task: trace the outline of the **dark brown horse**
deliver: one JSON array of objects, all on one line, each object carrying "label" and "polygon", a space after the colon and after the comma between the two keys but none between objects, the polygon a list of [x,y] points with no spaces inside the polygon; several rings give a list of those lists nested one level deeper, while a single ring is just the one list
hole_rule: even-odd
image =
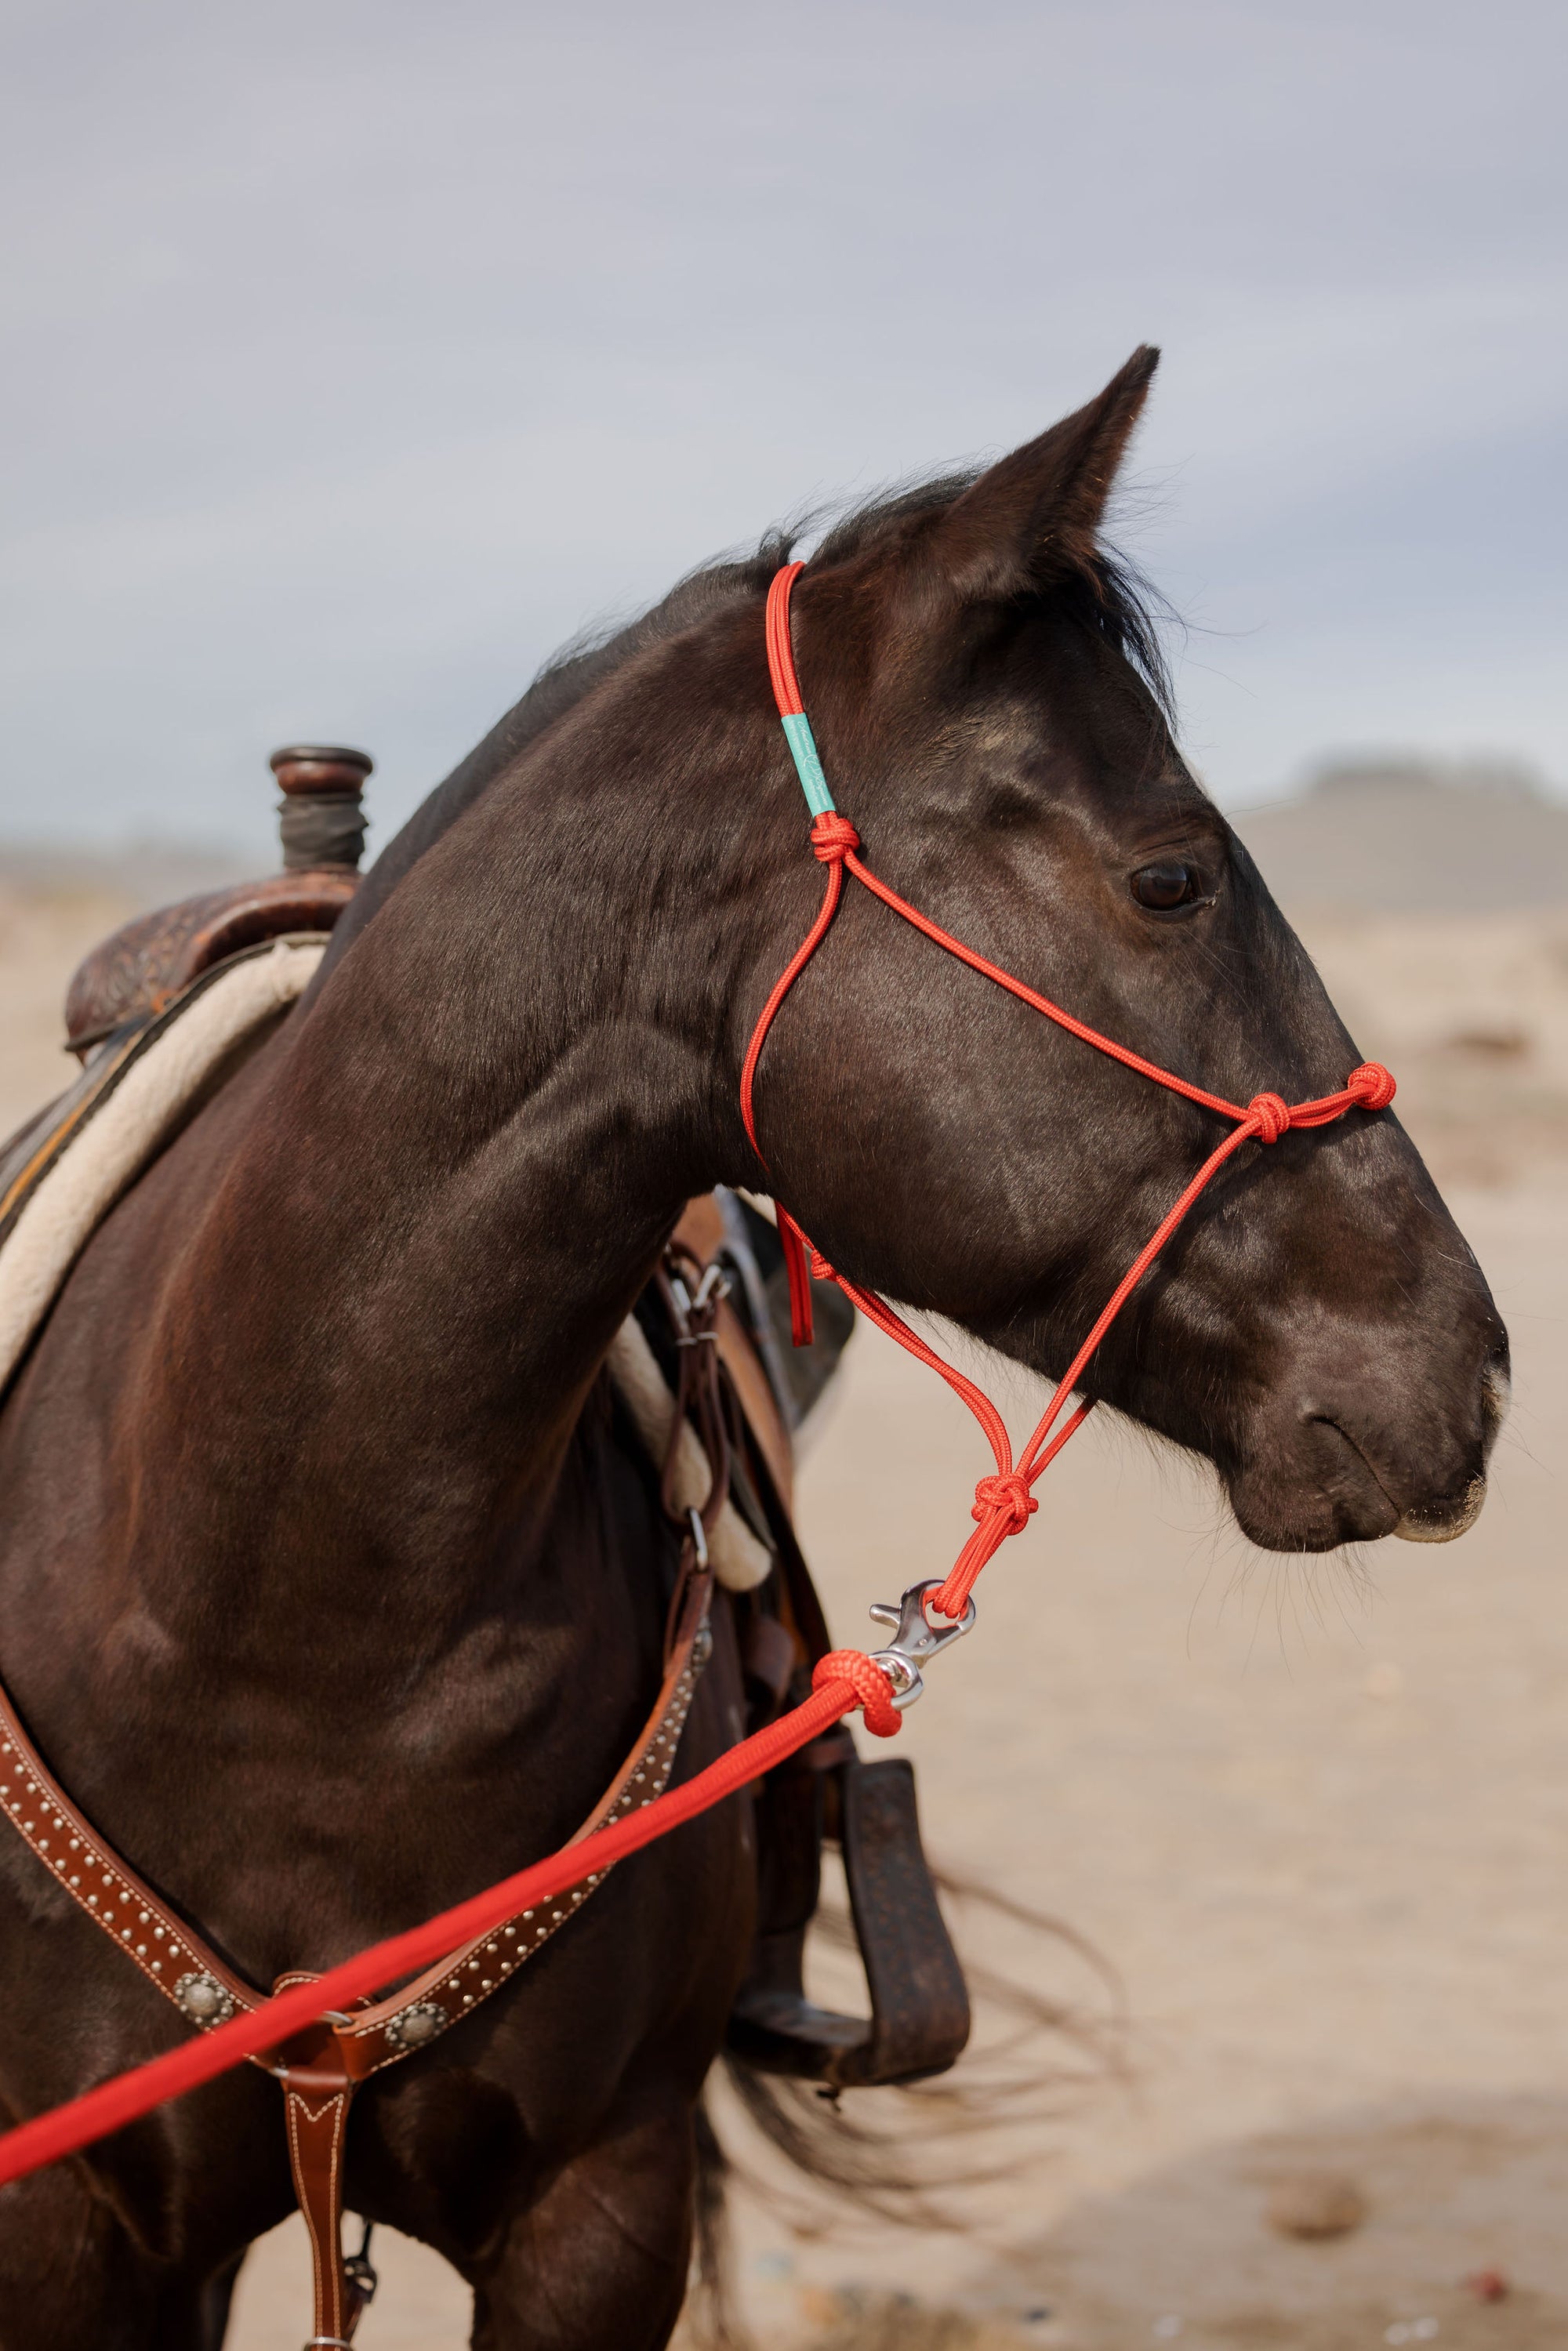
[{"label": "dark brown horse", "polygon": [[[382,860],[306,1002],[131,1190],[89,1245],[17,1380],[0,1426],[0,1668],[49,1764],[98,1826],[254,1980],[335,1960],[559,1844],[631,1741],[655,1680],[671,1546],[646,1470],[616,1437],[600,1369],[684,1202],[719,1183],[762,1185],[736,1104],[747,1034],[820,889],[765,668],[761,607],[777,545],[694,579],[624,636],[545,678]],[[1230,1098],[1331,1091],[1360,1058],[1243,851],[1176,755],[1151,684],[1147,630],[1095,531],[1154,363],[1141,353],[1089,407],[978,477],[883,503],[831,533],[796,588],[797,655],[826,765],[881,873],[954,931],[1112,1035]],[[438,2247],[475,2288],[477,2343],[506,2351],[661,2345],[682,2303],[690,2242],[695,2105],[747,1956],[754,1897],[747,1811],[736,1802],[626,1865],[502,1997],[361,2093],[350,2130],[348,2202]],[[1216,1133],[1208,1115],[1105,1061],[959,969],[856,892],[767,1047],[758,1100],[772,1181],[836,1265],[1047,1372],[1057,1367]],[[1505,1337],[1473,1260],[1397,1123],[1363,1114],[1233,1162],[1103,1347],[1092,1392],[1215,1464],[1247,1533],[1279,1551],[1458,1528],[1474,1509],[1501,1388]],[[0,2198],[0,2338],[7,2351],[205,2347],[243,2247],[291,2205],[275,2087],[246,2068]],[[0,2102],[20,2118],[171,2043],[181,2024],[21,1849],[0,1846]],[[680,1769],[705,1763],[737,1735],[739,1681],[722,1614]]]}]

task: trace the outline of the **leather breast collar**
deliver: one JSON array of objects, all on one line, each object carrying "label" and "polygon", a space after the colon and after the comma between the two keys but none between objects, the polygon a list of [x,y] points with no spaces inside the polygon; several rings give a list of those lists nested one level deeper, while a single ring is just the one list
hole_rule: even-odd
[{"label": "leather breast collar", "polygon": [[[315,2346],[347,2346],[376,2284],[366,2250],[345,2258],[341,2239],[344,2137],[350,2104],[359,2083],[426,2047],[505,1985],[592,1895],[605,1873],[591,1872],[538,1912],[528,1908],[454,1950],[394,1992],[345,2013],[327,2013],[306,2032],[251,2060],[280,2080],[293,2182],[312,2244]],[[726,1311],[724,1281],[703,1276],[695,1251],[677,1238],[672,1260],[689,1280],[661,1279],[659,1289],[674,1325],[680,1381],[660,1483],[664,1510],[683,1537],[658,1695],[632,1747],[570,1843],[576,1843],[663,1793],[671,1778],[697,1680],[712,1651],[709,1608],[715,1582],[706,1540],[728,1505],[730,1458],[718,1364],[742,1365],[734,1388],[763,1457],[788,1470],[789,1437],[737,1320]],[[43,1867],[134,1967],[199,2031],[211,2031],[270,1997],[230,1967],[123,1859],[73,1803],[31,1742],[4,1686],[0,1684],[0,1813]],[[695,1426],[710,1477],[700,1508],[681,1508],[674,1496],[684,1439]],[[718,1221],[697,1203],[681,1227],[699,1249]],[[24,1138],[24,1165],[34,1177],[52,1154],[31,1136]],[[316,1980],[310,1970],[281,1975],[270,1992]]]}]

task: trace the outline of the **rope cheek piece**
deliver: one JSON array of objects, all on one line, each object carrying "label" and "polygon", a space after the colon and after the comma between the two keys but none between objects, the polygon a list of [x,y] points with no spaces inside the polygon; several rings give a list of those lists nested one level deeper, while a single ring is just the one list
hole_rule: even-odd
[{"label": "rope cheek piece", "polygon": [[[842,897],[845,872],[933,943],[1092,1048],[1230,1123],[1230,1131],[1204,1161],[1124,1275],[1058,1382],[1042,1416],[1016,1463],[1005,1422],[985,1393],[932,1350],[882,1298],[835,1270],[811,1245],[782,1204],[775,1202],[789,1280],[794,1344],[811,1343],[810,1279],[831,1280],[874,1325],[941,1376],[973,1413],[990,1444],[996,1466],[976,1487],[971,1533],[946,1579],[906,1593],[899,1653],[907,1656],[908,1606],[920,1593],[919,1617],[929,1630],[940,1617],[949,1635],[973,1622],[972,1589],[983,1567],[1009,1537],[1020,1532],[1039,1506],[1031,1490],[1040,1475],[1088,1416],[1092,1398],[1061,1417],[1078,1381],[1132,1292],[1220,1168],[1249,1140],[1270,1146],[1290,1130],[1326,1126],[1355,1109],[1379,1113],[1395,1098],[1396,1080],[1380,1063],[1361,1063],[1336,1093],[1292,1104],[1270,1091],[1241,1105],[1198,1088],[1094,1029],[956,938],[901,897],[862,861],[859,831],[834,806],[803,705],[793,659],[789,613],[791,589],[804,565],[795,561],[776,573],[767,600],[766,639],[771,682],[785,734],[811,815],[810,847],[826,870],[824,894],[816,918],[768,996],[750,1038],[740,1079],[740,1104],[747,1134],[765,1167],[756,1123],[755,1083],[764,1043],[792,987],[827,935]],[[895,1704],[911,1702],[893,1674]]]}]

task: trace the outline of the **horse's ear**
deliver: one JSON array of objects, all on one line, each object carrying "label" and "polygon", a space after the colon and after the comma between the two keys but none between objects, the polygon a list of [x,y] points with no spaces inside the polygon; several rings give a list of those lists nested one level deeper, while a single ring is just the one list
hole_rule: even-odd
[{"label": "horse's ear", "polygon": [[1113,480],[1145,400],[1159,355],[1156,348],[1142,345],[1093,401],[990,467],[947,507],[922,549],[929,588],[966,604],[1006,598],[1079,569],[1092,554]]}]

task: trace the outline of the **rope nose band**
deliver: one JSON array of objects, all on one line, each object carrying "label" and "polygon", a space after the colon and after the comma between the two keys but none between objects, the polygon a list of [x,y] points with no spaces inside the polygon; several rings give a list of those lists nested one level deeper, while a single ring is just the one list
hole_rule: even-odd
[{"label": "rope nose band", "polygon": [[977,1527],[930,1606],[955,1621],[961,1615],[976,1578],[1004,1540],[1021,1531],[1038,1506],[1030,1489],[1087,1416],[1092,1404],[1082,1402],[1057,1428],[1061,1410],[1103,1337],[1142,1278],[1220,1167],[1248,1140],[1272,1146],[1291,1130],[1329,1125],[1354,1109],[1378,1113],[1395,1099],[1396,1081],[1380,1063],[1359,1064],[1338,1092],[1291,1105],[1277,1092],[1262,1092],[1243,1107],[1196,1086],[1092,1029],[947,933],[892,890],[862,861],[860,832],[834,806],[800,690],[791,642],[789,597],[803,564],[796,561],[776,573],[767,599],[766,643],[771,682],[785,735],[812,818],[810,849],[827,871],[819,914],[768,998],[750,1038],[740,1078],[740,1104],[747,1134],[765,1168],[756,1125],[755,1083],[764,1042],[789,993],[832,925],[847,871],[881,902],[947,953],[1100,1052],[1232,1123],[1230,1132],[1209,1155],[1124,1276],[1064,1373],[1016,1467],[1005,1423],[986,1394],[931,1350],[881,1297],[836,1270],[811,1245],[781,1203],[776,1203],[790,1290],[792,1333],[797,1346],[811,1343],[810,1279],[831,1280],[878,1328],[939,1374],[972,1411],[992,1447],[997,1471],[978,1480],[972,1514]]}]

